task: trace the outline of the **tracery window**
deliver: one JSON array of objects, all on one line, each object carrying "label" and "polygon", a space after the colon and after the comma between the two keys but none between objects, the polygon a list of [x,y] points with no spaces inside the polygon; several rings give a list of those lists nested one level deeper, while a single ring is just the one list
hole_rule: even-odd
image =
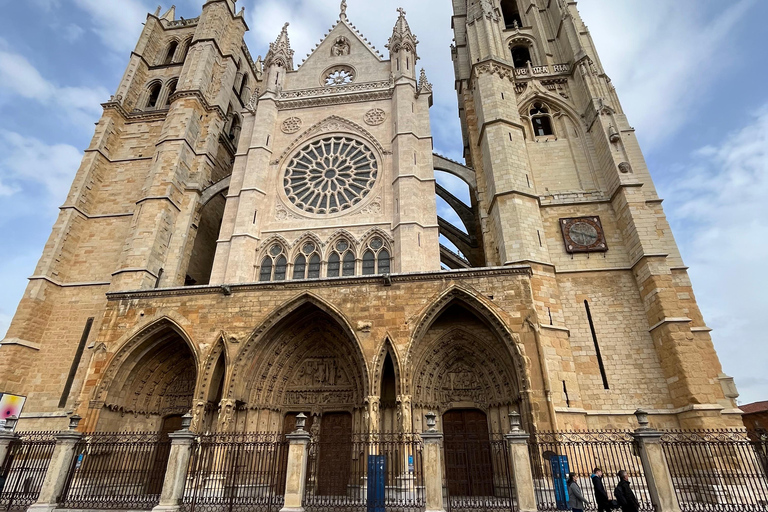
[{"label": "tracery window", "polygon": [[340,66],[329,69],[324,76],[323,81],[326,86],[336,86],[347,85],[353,82],[355,78],[355,74],[353,70],[345,66]]},{"label": "tracery window", "polygon": [[317,214],[332,214],[346,210],[359,203],[369,194],[375,183],[378,174],[377,161],[372,150],[364,143],[348,137],[330,137],[309,143],[298,151],[289,162],[284,176],[284,190],[289,200],[297,207],[307,212]]},{"label": "tracery window", "polygon": [[362,271],[363,275],[386,274],[390,273],[391,261],[390,253],[386,247],[382,237],[377,236],[370,239],[365,249],[363,256]]},{"label": "tracery window", "polygon": [[535,137],[554,135],[553,127],[550,112],[548,107],[542,103],[534,103],[530,111],[531,119]]},{"label": "tracery window", "polygon": [[355,266],[356,260],[352,245],[345,239],[339,239],[334,245],[333,251],[330,255],[328,261],[327,277],[351,276],[355,276]]},{"label": "tracery window", "polygon": [[271,246],[262,260],[259,277],[259,281],[263,282],[276,281],[283,281],[286,279],[287,267],[287,260],[284,249],[281,245],[276,243]]},{"label": "tracery window", "polygon": [[294,261],[293,272],[293,279],[316,279],[320,277],[321,259],[317,251],[317,244],[311,241],[307,241],[302,245],[300,254],[297,255]]}]

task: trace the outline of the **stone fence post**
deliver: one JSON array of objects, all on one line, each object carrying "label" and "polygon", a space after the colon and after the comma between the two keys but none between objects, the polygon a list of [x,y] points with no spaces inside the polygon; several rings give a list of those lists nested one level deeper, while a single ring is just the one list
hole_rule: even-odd
[{"label": "stone fence post", "polygon": [[443,478],[441,454],[443,434],[436,429],[436,414],[432,412],[426,414],[426,423],[429,429],[422,433],[421,437],[424,443],[423,464],[426,508],[425,512],[445,512],[443,496]]},{"label": "stone fence post", "polygon": [[16,437],[13,431],[16,423],[16,419],[14,415],[6,419],[4,430],[0,430],[0,472],[2,469],[12,442]]},{"label": "stone fence post", "polygon": [[171,440],[171,445],[159,503],[152,512],[178,512],[182,501],[188,472],[188,468],[192,453],[192,448],[196,435],[189,430],[193,416],[189,412],[182,417],[182,429],[167,435]]},{"label": "stone fence post", "polygon": [[657,512],[677,512],[681,511],[661,442],[662,432],[649,428],[648,414],[642,410],[637,410],[635,414],[638,420],[639,428],[634,432],[633,436],[637,444],[647,483],[650,496]]},{"label": "stone fence post", "polygon": [[306,416],[301,412],[296,418],[296,430],[292,433],[286,436],[289,442],[288,456],[286,472],[285,498],[284,505],[280,512],[303,512],[303,498],[305,493],[308,461],[309,457],[308,450],[309,444],[311,440],[311,435],[304,429],[306,422]]},{"label": "stone fence post", "polygon": [[509,415],[510,425],[510,431],[505,437],[508,444],[510,469],[514,485],[514,492],[517,503],[517,512],[537,512],[537,505],[528,445],[529,434],[522,430],[520,414],[512,411]]},{"label": "stone fence post", "polygon": [[56,444],[36,502],[28,508],[28,512],[51,512],[57,508],[62,496],[75,456],[75,447],[84,435],[76,431],[78,425],[81,418],[75,415],[70,417],[69,430],[60,432],[56,436]]}]

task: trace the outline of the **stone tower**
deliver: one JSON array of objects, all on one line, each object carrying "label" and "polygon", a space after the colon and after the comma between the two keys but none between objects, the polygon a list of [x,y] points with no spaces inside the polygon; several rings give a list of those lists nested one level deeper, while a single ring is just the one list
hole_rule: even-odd
[{"label": "stone tower", "polygon": [[[732,380],[723,374],[637,141],[573,2],[521,0],[453,0],[455,43],[452,49],[466,166],[433,154],[429,114],[433,89],[418,62],[418,41],[400,8],[383,57],[351,24],[343,1],[338,20],[304,62],[296,66],[287,24],[256,61],[242,40],[248,26],[233,0],[208,0],[198,18],[175,20],[175,11],[151,13],[116,94],[108,102],[46,248],[0,350],[0,390],[28,397],[22,426],[55,429],[75,410],[89,429],[169,430],[191,408],[197,431],[286,431],[301,411],[318,432],[421,432],[424,411],[437,410],[448,439],[480,426],[494,433],[505,431],[508,412],[520,411],[528,429],[627,428],[637,407],[648,409],[660,427],[715,427],[739,424]],[[435,170],[451,173],[468,183],[471,204],[465,204],[435,183]],[[465,226],[454,226],[436,215],[436,194],[455,209]],[[462,254],[439,245],[440,234],[452,241]]]}]

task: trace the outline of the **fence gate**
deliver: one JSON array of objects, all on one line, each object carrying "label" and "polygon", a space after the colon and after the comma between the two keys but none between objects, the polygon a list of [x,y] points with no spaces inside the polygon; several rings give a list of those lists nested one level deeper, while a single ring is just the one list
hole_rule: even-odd
[{"label": "fence gate", "polygon": [[[360,434],[343,436],[321,436],[310,443],[306,488],[303,503],[307,512],[326,511],[387,512],[421,512],[425,506],[423,474],[423,444],[418,434]],[[329,465],[328,461],[333,461],[333,465]]]},{"label": "fence gate", "polygon": [[662,437],[662,444],[682,512],[768,512],[768,432],[748,432],[744,430],[717,430],[713,431],[685,431],[667,432]]},{"label": "fence gate", "polygon": [[626,471],[632,488],[640,504],[640,511],[655,511],[651,501],[643,468],[634,439],[630,431],[607,431],[603,432],[540,432],[530,437],[529,450],[538,510],[547,511],[570,510],[567,505],[568,497],[566,482],[569,472],[576,473],[581,489],[588,502],[587,510],[597,510],[590,476],[595,468],[603,469],[604,476],[603,483],[609,497],[613,498],[613,492],[618,483],[617,472],[622,469]]},{"label": "fence gate", "polygon": [[11,442],[7,455],[0,468],[0,511],[24,512],[31,504],[36,502],[45,477],[56,442],[54,432],[26,432],[18,434],[16,439]]},{"label": "fence gate", "polygon": [[288,443],[282,435],[270,433],[250,433],[246,434],[214,434],[202,436],[195,446],[190,462],[182,507],[183,512],[277,512],[283,507],[288,453]]},{"label": "fence gate", "polygon": [[100,433],[86,434],[75,446],[75,455],[62,496],[60,508],[89,509],[150,510],[158,504],[162,488],[171,444],[167,436],[157,433],[122,432],[124,433]]}]

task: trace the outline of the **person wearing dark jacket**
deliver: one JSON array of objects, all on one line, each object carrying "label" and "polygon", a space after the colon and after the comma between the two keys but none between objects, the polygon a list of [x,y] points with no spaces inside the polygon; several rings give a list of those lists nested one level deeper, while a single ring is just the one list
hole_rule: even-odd
[{"label": "person wearing dark jacket", "polygon": [[611,512],[611,501],[608,496],[603,483],[603,471],[599,468],[595,468],[591,478],[598,512]]},{"label": "person wearing dark jacket", "polygon": [[617,501],[621,508],[622,512],[639,512],[639,503],[631,487],[627,474],[625,470],[620,470],[617,475],[619,482],[614,492]]}]

